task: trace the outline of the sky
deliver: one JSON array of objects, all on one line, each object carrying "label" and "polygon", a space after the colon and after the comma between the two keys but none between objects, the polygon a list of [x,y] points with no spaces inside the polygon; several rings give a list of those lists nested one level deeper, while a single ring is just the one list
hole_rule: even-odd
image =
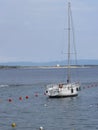
[{"label": "sky", "polygon": [[[39,62],[60,61],[66,59],[67,37],[67,18],[68,0],[0,0],[0,62],[11,62],[24,61]],[[77,52],[77,58],[80,59],[98,59],[98,0],[70,0],[73,18],[75,35],[75,40]]]}]

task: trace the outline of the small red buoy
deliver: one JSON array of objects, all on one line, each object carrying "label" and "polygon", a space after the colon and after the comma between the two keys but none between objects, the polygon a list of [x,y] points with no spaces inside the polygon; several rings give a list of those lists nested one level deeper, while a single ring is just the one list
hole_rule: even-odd
[{"label": "small red buoy", "polygon": [[24,98],[28,99],[30,97],[27,96]]},{"label": "small red buoy", "polygon": [[35,93],[35,97],[38,97],[38,93]]},{"label": "small red buoy", "polygon": [[19,100],[22,100],[22,97],[19,97]]},{"label": "small red buoy", "polygon": [[82,88],[85,89],[85,87]]},{"label": "small red buoy", "polygon": [[44,94],[45,95],[46,95],[45,91]]},{"label": "small red buoy", "polygon": [[11,98],[7,101],[12,102],[12,99]]},{"label": "small red buoy", "polygon": [[93,87],[93,84],[90,86]]}]

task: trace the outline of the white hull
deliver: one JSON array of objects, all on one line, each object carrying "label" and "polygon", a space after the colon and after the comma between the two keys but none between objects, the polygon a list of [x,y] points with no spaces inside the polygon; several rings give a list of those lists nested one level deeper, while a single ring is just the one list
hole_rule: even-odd
[{"label": "white hull", "polygon": [[66,97],[73,97],[78,95],[78,91],[80,90],[80,85],[76,83],[72,84],[71,83],[69,84],[52,84],[47,86],[46,95],[52,98]]}]

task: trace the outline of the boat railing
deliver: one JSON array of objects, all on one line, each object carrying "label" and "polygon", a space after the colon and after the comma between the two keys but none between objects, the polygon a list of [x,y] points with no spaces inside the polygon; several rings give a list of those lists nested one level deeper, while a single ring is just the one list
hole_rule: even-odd
[{"label": "boat railing", "polygon": [[63,85],[68,83],[62,82],[64,83],[59,83],[55,84],[57,83],[52,84],[48,84],[47,87],[48,88],[58,87],[59,85]]},{"label": "boat railing", "polygon": [[[61,85],[68,85],[67,83],[59,83],[57,84],[49,84],[45,87],[50,88],[52,88],[57,87]],[[70,85],[72,86],[76,85],[74,86],[80,86],[80,83],[78,82],[74,82],[71,84]]]},{"label": "boat railing", "polygon": [[53,88],[55,86],[56,88],[57,84],[49,84],[48,83],[47,88]]}]

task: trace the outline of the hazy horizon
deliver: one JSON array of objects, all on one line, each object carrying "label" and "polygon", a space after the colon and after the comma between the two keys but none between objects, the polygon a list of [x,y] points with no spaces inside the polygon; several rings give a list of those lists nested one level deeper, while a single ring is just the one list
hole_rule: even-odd
[{"label": "hazy horizon", "polygon": [[[10,65],[14,66],[12,65],[16,66],[14,65],[18,66],[16,65],[25,66],[46,66],[44,65],[49,66],[47,65],[51,66],[54,65],[52,66],[61,65],[67,65],[67,60],[63,60],[61,61],[53,61],[49,62],[51,61],[45,62],[39,62],[25,61],[20,61],[16,62],[18,61],[14,62],[0,62],[0,65],[7,65],[12,66]],[[76,62],[72,61],[71,64],[74,65],[98,65],[98,60],[88,60],[90,59],[86,60],[80,59],[82,60],[77,60],[77,64],[74,63]]]}]

